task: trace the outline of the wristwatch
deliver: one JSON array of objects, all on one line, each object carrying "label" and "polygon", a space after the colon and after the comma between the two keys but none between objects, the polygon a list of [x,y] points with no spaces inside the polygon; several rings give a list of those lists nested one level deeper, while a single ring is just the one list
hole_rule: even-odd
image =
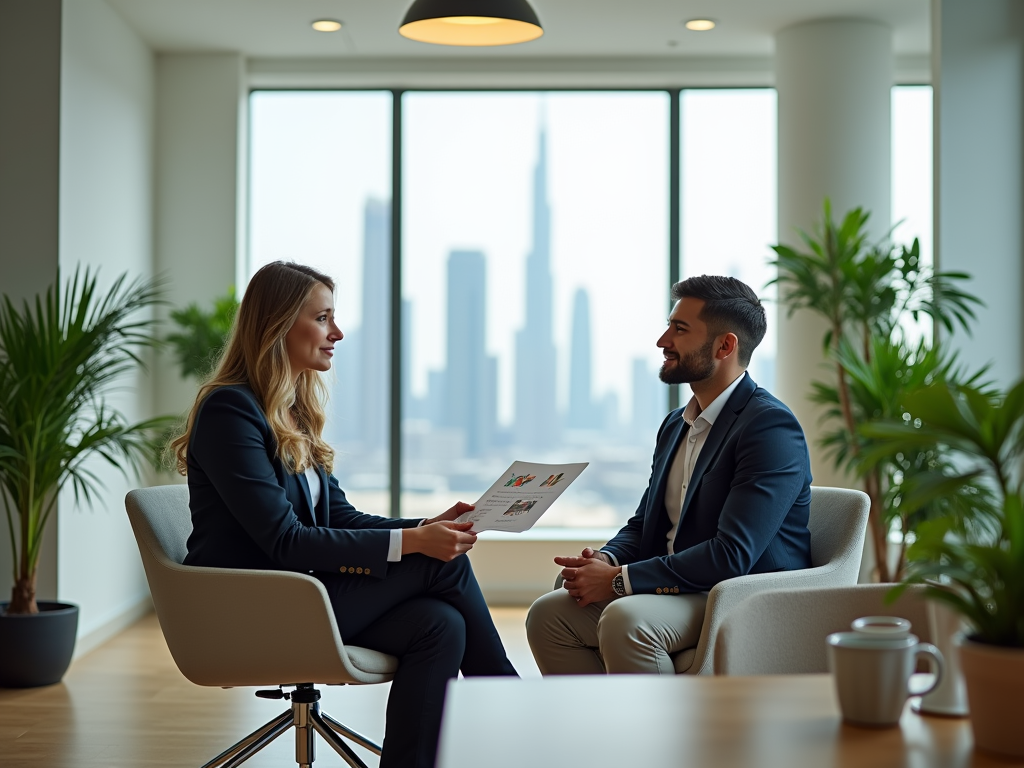
[{"label": "wristwatch", "polygon": [[611,585],[612,589],[617,596],[626,596],[626,592],[624,580],[621,571],[612,578]]}]

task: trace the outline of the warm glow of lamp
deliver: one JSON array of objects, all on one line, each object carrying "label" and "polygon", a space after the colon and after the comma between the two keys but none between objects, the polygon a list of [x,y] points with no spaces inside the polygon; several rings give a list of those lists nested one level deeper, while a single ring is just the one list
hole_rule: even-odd
[{"label": "warm glow of lamp", "polygon": [[317,31],[322,32],[336,32],[342,28],[342,24],[340,21],[329,19],[320,19],[312,22],[312,28]]},{"label": "warm glow of lamp", "polygon": [[695,31],[710,31],[716,27],[716,23],[710,19],[692,19],[685,22],[685,26],[688,30]]},{"label": "warm glow of lamp", "polygon": [[409,9],[399,29],[400,34],[407,38],[421,42],[455,46],[494,46],[521,43],[536,39],[543,35],[543,30],[535,13],[526,0],[416,0]]}]

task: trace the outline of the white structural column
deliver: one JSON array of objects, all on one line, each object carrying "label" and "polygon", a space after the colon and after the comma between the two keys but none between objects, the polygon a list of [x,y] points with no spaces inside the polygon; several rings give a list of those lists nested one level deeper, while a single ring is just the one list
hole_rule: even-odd
[{"label": "white structural column", "polygon": [[[778,224],[779,242],[800,246],[796,228],[811,232],[821,219],[823,199],[830,198],[835,216],[859,205],[871,211],[871,233],[881,238],[890,227],[890,102],[894,68],[890,28],[868,20],[842,19],[804,22],[780,31],[776,37],[776,85],[778,93]],[[777,395],[794,411],[807,434],[815,485],[849,485],[817,447],[820,411],[807,400],[811,381],[831,375],[823,366],[822,339],[825,326],[805,311],[788,318],[780,305],[778,321]]]},{"label": "white structural column", "polygon": [[981,4],[958,0],[935,0],[932,5],[933,23],[932,51],[935,94],[935,228],[936,260],[942,269],[968,272],[973,278],[967,288],[985,301],[970,338],[961,333],[952,339],[963,360],[973,368],[991,364],[990,374],[1005,388],[1024,375],[1024,310],[1021,299],[1024,282],[1024,96],[1024,4],[1016,0],[987,0]]}]

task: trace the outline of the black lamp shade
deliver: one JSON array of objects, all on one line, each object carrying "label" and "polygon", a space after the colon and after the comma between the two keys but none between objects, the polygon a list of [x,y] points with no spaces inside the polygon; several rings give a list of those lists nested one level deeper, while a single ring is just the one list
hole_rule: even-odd
[{"label": "black lamp shade", "polygon": [[399,29],[400,34],[410,39],[436,44],[462,46],[490,46],[514,44],[536,39],[544,33],[535,12],[526,0],[416,0],[409,9]]}]

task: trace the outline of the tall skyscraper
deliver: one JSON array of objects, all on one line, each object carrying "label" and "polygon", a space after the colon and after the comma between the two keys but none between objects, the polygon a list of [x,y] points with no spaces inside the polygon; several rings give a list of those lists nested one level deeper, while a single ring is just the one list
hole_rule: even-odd
[{"label": "tall skyscraper", "polygon": [[585,289],[579,288],[574,295],[570,358],[569,383],[569,396],[567,420],[567,426],[574,429],[598,429],[604,426],[594,402],[592,384],[592,358],[589,295]]},{"label": "tall skyscraper", "polygon": [[366,199],[364,214],[364,238],[362,288],[362,321],[359,331],[359,376],[360,437],[364,448],[369,451],[384,449],[388,443],[390,388],[389,384],[390,336],[390,271],[391,207],[389,201]]},{"label": "tall skyscraper", "polygon": [[467,456],[481,456],[492,444],[496,418],[496,359],[486,354],[486,266],[484,254],[478,251],[451,251],[447,266],[447,362],[444,380],[444,426],[461,429],[465,436],[465,447]]},{"label": "tall skyscraper", "polygon": [[538,159],[534,174],[533,195],[533,237],[532,248],[526,262],[526,291],[525,324],[516,336],[515,363],[515,417],[516,439],[520,445],[537,448],[549,448],[555,445],[558,437],[558,420],[556,384],[556,357],[553,339],[552,316],[552,277],[550,261],[550,234],[551,214],[547,194],[547,158],[546,133],[542,129],[539,139]]}]

